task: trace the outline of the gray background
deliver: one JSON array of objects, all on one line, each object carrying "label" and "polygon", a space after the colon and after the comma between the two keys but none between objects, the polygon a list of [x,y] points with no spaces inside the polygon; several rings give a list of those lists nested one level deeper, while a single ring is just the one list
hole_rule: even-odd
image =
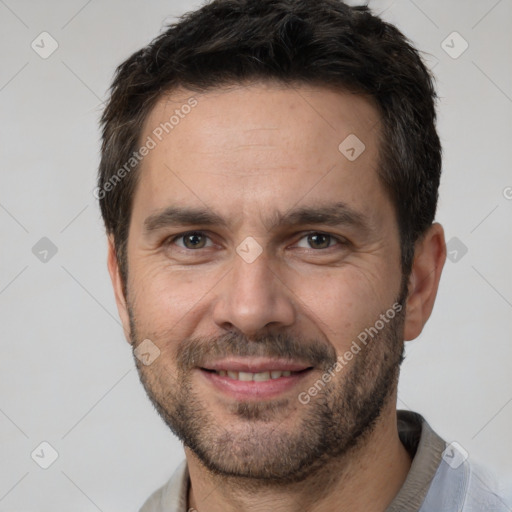
[{"label": "gray background", "polygon": [[[128,345],[123,337],[106,268],[106,243],[98,208],[92,193],[99,156],[98,119],[114,69],[124,59],[151,40],[173,17],[200,4],[188,1],[46,1],[0,0],[1,67],[0,72],[1,149],[0,227],[1,239],[0,294],[2,353],[0,360],[0,511],[135,511],[154,489],[165,481],[183,457],[182,448],[153,410],[138,380]],[[369,4],[386,19],[397,24],[424,52],[439,81],[439,129],[444,147],[444,171],[437,219],[444,224],[452,260],[447,261],[432,319],[418,339],[409,343],[399,390],[399,407],[418,410],[447,441],[458,441],[471,456],[510,480],[512,476],[512,377],[512,276],[510,265],[512,250],[512,157],[512,75],[510,67],[512,0],[450,1],[388,0]],[[59,43],[56,51],[45,60],[31,48],[32,40],[47,52],[52,42],[40,33],[46,31]],[[51,450],[38,446],[46,440],[59,455],[47,470],[37,465],[51,462]],[[42,238],[47,237],[58,249],[54,254]],[[454,30],[470,45],[457,59],[465,43]]]}]

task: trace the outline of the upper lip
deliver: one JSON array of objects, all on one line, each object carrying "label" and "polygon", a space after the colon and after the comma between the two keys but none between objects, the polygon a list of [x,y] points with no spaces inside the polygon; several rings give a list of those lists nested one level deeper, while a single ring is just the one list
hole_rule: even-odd
[{"label": "upper lip", "polygon": [[256,357],[254,358],[228,358],[207,363],[201,368],[216,371],[224,370],[242,372],[256,373],[275,370],[280,371],[301,371],[309,368],[312,366],[300,362],[283,359],[267,358]]}]

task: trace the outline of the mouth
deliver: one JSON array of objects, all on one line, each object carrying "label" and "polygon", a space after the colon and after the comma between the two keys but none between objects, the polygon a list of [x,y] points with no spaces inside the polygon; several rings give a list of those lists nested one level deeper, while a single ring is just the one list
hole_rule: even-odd
[{"label": "mouth", "polygon": [[208,371],[220,376],[221,377],[227,377],[233,380],[248,382],[252,381],[259,382],[265,382],[271,380],[278,379],[282,377],[289,377],[293,374],[299,374],[310,369],[311,368],[306,368],[303,370],[298,371],[282,370],[275,370],[256,372],[235,371],[227,370],[210,370],[203,368],[204,371]]},{"label": "mouth", "polygon": [[198,369],[210,386],[236,400],[260,400],[274,398],[292,390],[312,371],[313,367],[304,364],[283,360],[255,359],[249,360],[245,359],[231,359],[212,363]]}]

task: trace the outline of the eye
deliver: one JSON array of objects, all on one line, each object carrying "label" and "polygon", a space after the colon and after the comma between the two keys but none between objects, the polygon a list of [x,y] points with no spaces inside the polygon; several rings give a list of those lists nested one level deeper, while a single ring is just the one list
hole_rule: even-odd
[{"label": "eye", "polygon": [[[207,247],[212,246],[212,243],[208,236],[206,236],[203,232],[197,231],[193,231],[189,232],[183,233],[172,238],[168,243],[175,243],[180,247],[192,250],[197,249],[201,249]],[[208,246],[207,244],[208,240],[210,242]]]},{"label": "eye", "polygon": [[338,243],[339,244],[344,242],[342,241],[332,235],[320,232],[312,232],[302,237],[297,244],[298,247],[309,249],[307,248],[311,248],[316,250],[322,249],[326,249]]}]

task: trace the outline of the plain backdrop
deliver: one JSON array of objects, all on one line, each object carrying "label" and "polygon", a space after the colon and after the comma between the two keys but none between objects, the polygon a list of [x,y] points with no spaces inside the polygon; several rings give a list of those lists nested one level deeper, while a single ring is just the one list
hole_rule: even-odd
[{"label": "plain backdrop", "polygon": [[[93,191],[99,156],[100,136],[98,122],[115,67],[135,51],[150,42],[173,18],[201,4],[189,1],[83,0],[61,1],[0,0],[1,65],[0,70],[1,156],[0,217],[1,240],[0,291],[1,335],[0,380],[0,512],[136,511],[153,490],[165,482],[183,457],[182,448],[154,410],[138,380],[130,349],[123,337],[106,268],[106,239]],[[397,25],[421,50],[436,75],[439,95],[439,129],[444,149],[444,166],[437,219],[444,225],[451,258],[446,264],[434,312],[422,335],[408,345],[399,388],[399,408],[418,410],[448,442],[457,441],[469,454],[504,478],[512,478],[512,342],[512,275],[510,268],[512,249],[512,146],[511,0],[417,0],[371,1],[373,10]],[[45,59],[41,55],[57,44],[56,50]],[[59,456],[46,470],[39,466]]]}]

